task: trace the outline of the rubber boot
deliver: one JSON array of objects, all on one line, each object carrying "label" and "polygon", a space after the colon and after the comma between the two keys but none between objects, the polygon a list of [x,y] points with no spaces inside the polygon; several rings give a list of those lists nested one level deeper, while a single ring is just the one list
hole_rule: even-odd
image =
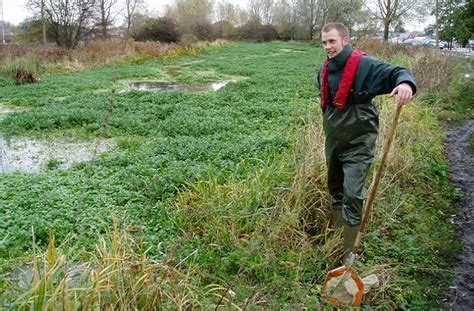
[{"label": "rubber boot", "polygon": [[356,240],[360,225],[350,226],[352,225],[344,224],[344,239],[343,243],[344,251],[344,256],[343,260],[344,264],[346,264],[349,258]]},{"label": "rubber boot", "polygon": [[341,213],[341,210],[335,209],[332,210],[332,215],[334,227],[335,229],[339,229],[343,224]]}]

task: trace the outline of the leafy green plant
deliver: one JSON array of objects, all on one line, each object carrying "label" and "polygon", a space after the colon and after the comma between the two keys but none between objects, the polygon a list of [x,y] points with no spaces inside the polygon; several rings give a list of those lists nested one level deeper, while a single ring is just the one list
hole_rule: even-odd
[{"label": "leafy green plant", "polygon": [[53,159],[48,160],[46,164],[46,168],[49,170],[53,170],[58,168],[63,162],[62,160],[56,159],[53,158]]},{"label": "leafy green plant", "polygon": [[474,135],[471,134],[469,138],[469,151],[472,156],[474,156]]}]

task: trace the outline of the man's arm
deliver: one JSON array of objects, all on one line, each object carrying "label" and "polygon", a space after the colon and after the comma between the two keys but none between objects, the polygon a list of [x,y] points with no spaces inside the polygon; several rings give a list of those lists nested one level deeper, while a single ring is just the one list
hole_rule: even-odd
[{"label": "man's arm", "polygon": [[365,90],[373,97],[384,94],[390,94],[390,96],[397,95],[397,104],[404,105],[410,101],[410,100],[416,92],[416,82],[412,74],[404,68],[391,65],[371,57],[363,57],[357,73],[356,84],[356,88],[359,92]]}]

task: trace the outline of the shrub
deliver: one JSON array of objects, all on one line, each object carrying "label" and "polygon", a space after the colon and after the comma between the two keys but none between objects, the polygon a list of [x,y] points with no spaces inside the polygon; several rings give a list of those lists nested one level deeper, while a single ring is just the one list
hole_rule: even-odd
[{"label": "shrub", "polygon": [[262,25],[260,28],[259,26],[256,36],[257,41],[262,41],[266,42],[274,40],[278,38],[278,33],[276,29],[273,25]]},{"label": "shrub", "polygon": [[148,18],[144,23],[142,27],[138,29],[136,33],[132,35],[135,40],[140,41],[145,41],[149,40],[154,41],[159,41],[168,43],[175,42],[179,42],[181,39],[181,33],[176,23],[172,18],[168,17],[162,17],[160,18]]},{"label": "shrub", "polygon": [[278,38],[278,33],[276,29],[273,25],[261,25],[259,21],[254,20],[250,20],[244,25],[240,29],[240,34],[241,38],[246,39],[256,40],[256,41],[260,42],[264,41],[265,42],[273,40]]},{"label": "shrub", "polygon": [[202,22],[194,25],[192,31],[195,36],[198,40],[211,40],[213,36],[213,30],[212,25],[206,22]]},{"label": "shrub", "polygon": [[34,83],[39,81],[39,76],[44,70],[38,58],[30,56],[26,56],[24,57],[20,57],[13,60],[9,60],[5,62],[1,68],[2,74],[6,76],[10,76],[14,79],[16,84]]},{"label": "shrub", "polygon": [[228,39],[232,38],[237,37],[237,29],[230,22],[226,21],[222,21],[212,24],[212,29],[213,37],[216,38],[223,38]]},{"label": "shrub", "polygon": [[254,39],[255,35],[256,34],[258,29],[261,25],[259,21],[258,20],[250,19],[250,20],[240,27],[239,28],[239,37],[243,39]]}]

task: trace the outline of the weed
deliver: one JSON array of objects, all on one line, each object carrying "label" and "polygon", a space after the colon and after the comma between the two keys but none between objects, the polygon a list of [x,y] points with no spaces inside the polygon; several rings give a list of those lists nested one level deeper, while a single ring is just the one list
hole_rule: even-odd
[{"label": "weed", "polygon": [[469,138],[469,143],[468,141],[469,149],[469,153],[472,155],[470,156],[474,156],[474,134],[471,134]]},{"label": "weed", "polygon": [[56,159],[50,159],[46,164],[47,169],[49,170],[53,170],[58,168],[63,162],[63,161]]},{"label": "weed", "polygon": [[0,59],[3,65],[0,68],[0,76],[7,76],[16,75],[18,67],[23,69],[26,74],[30,74],[35,78],[45,74],[68,73],[76,72],[99,67],[117,62],[135,64],[143,64],[148,61],[154,59],[172,59],[184,56],[195,56],[207,49],[211,52],[217,48],[229,44],[225,41],[221,40],[205,43],[200,42],[194,43],[168,44],[156,42],[140,42],[113,40],[104,41],[99,40],[80,45],[74,49],[66,49],[50,46],[21,44],[23,45],[10,45],[0,46]]},{"label": "weed", "polygon": [[424,95],[432,93],[442,93],[448,91],[455,74],[454,70],[461,62],[460,57],[456,54],[434,49],[422,47],[417,47],[401,44],[392,44],[375,40],[358,40],[355,45],[368,53],[390,63],[410,69],[416,78],[417,82],[417,89],[418,94]]},{"label": "weed", "polygon": [[[9,309],[68,310],[82,309],[89,310],[98,308],[119,310],[142,309],[148,310],[155,309],[166,309],[170,307],[182,309],[193,309],[200,305],[196,297],[205,295],[200,290],[192,285],[189,281],[193,274],[192,269],[181,271],[180,267],[185,261],[177,263],[170,257],[165,261],[156,261],[148,257],[142,243],[127,230],[122,228],[115,220],[113,230],[99,237],[94,252],[90,254],[88,262],[77,262],[78,257],[67,251],[67,241],[57,247],[54,236],[50,237],[48,246],[44,253],[38,254],[33,258],[33,263],[14,275],[4,278],[2,286],[4,294],[0,299],[0,305]],[[33,277],[29,278],[30,273]]]},{"label": "weed", "polygon": [[432,105],[431,106],[439,111],[439,117],[440,119],[449,123],[460,123],[465,120],[474,119],[474,107],[472,98],[474,98],[474,60],[465,60],[453,68],[453,82],[450,84],[447,92],[429,94],[423,98]]},{"label": "weed", "polygon": [[15,81],[16,84],[32,83],[39,81],[39,77],[43,71],[42,65],[40,64],[39,60],[33,57],[29,56],[25,57],[17,58],[15,60],[11,60],[3,64],[3,65],[0,69],[1,74],[12,77]]}]

